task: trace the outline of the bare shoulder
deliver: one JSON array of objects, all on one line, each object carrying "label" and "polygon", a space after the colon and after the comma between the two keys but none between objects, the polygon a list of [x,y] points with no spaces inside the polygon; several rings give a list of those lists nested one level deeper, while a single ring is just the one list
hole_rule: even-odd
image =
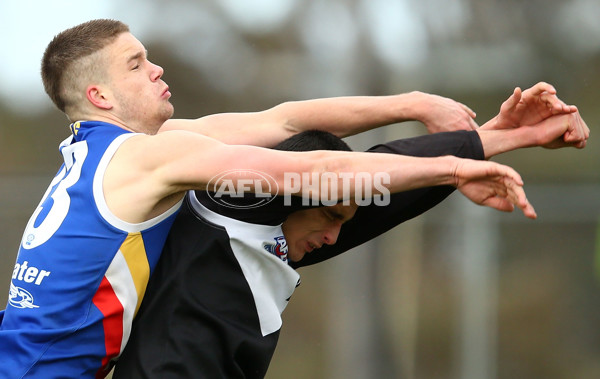
[{"label": "bare shoulder", "polygon": [[197,119],[170,119],[163,123],[163,124],[159,130],[159,134],[167,131],[171,131],[184,130],[206,135],[210,130],[210,124],[212,123],[206,121],[205,118],[199,118]]},{"label": "bare shoulder", "polygon": [[[205,189],[210,181],[218,175],[231,170],[248,170],[264,172],[272,176],[283,186],[285,170],[300,171],[310,171],[310,166],[321,160],[316,155],[324,153],[295,153],[276,151],[253,146],[225,144],[212,138],[188,131],[175,130],[162,132],[156,135],[141,135],[132,137],[125,141],[115,154],[107,169],[104,181],[105,195],[110,208],[122,213],[125,208],[130,218],[145,217],[177,202],[188,189]],[[136,199],[136,206],[132,206],[131,197]]]},{"label": "bare shoulder", "polygon": [[126,184],[134,190],[140,186],[144,191],[155,192],[160,198],[190,189],[202,184],[206,180],[204,173],[210,173],[211,162],[219,155],[219,151],[226,146],[220,142],[211,138],[187,131],[175,130],[152,135],[137,135],[130,138],[122,144],[113,156],[106,173],[105,183],[112,182],[116,188]]},{"label": "bare shoulder", "polygon": [[115,154],[115,159],[120,161],[127,166],[132,166],[140,170],[154,170],[160,166],[167,165],[185,156],[192,155],[201,151],[218,147],[223,144],[219,141],[203,135],[183,130],[169,130],[153,135],[147,135],[141,134],[130,138],[122,144]]},{"label": "bare shoulder", "polygon": [[[157,135],[136,135],[126,140],[117,150],[108,165],[106,169],[103,181],[104,197],[109,208],[116,216],[125,221],[133,223],[142,222],[157,216],[176,204],[183,196],[187,187],[174,185],[178,177],[185,174],[185,164],[180,161],[187,153],[196,149],[200,151],[202,146],[212,144],[204,138],[194,135],[190,136],[185,132],[170,132]],[[175,171],[173,167],[180,167]]]}]

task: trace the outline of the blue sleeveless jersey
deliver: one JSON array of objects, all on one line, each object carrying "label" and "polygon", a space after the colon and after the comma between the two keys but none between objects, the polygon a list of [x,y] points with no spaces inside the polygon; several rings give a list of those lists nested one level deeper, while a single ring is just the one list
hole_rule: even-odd
[{"label": "blue sleeveless jersey", "polygon": [[60,149],[64,162],[32,216],[24,232],[10,284],[9,299],[5,311],[0,312],[0,378],[42,377],[81,378],[104,377],[110,368],[111,360],[119,356],[128,339],[133,318],[142,300],[148,279],[156,264],[168,233],[181,202],[162,215],[140,224],[126,223],[111,213],[104,199],[102,186],[105,169],[115,152],[124,141],[135,134],[111,124],[100,122],[78,122],[71,125],[72,135],[60,144]]}]

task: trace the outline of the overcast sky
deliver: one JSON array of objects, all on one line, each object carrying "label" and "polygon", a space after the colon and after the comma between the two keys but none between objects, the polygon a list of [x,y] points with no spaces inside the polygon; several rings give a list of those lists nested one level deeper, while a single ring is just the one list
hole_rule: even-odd
[{"label": "overcast sky", "polygon": [[[220,11],[239,27],[260,31],[278,27],[296,7],[302,5],[302,1],[296,0],[220,0],[216,2],[197,3],[183,0],[166,2],[137,0],[122,1],[112,0],[93,1],[57,0],[45,0],[5,1],[0,2],[0,32],[3,37],[0,58],[2,65],[0,72],[0,99],[16,110],[34,112],[51,105],[43,91],[39,74],[40,62],[44,49],[53,36],[67,28],[94,18],[116,18],[128,24],[136,36],[143,42],[155,37],[165,39],[170,35],[181,36],[190,32],[185,28],[208,29],[218,29],[222,26],[211,16],[216,4]],[[405,1],[391,2],[384,0],[370,0],[362,11],[369,16],[376,15],[371,8],[391,8],[379,13],[380,19],[374,25],[372,32],[380,43],[379,50],[391,54],[408,50],[385,48],[386,41],[395,36],[411,34],[414,48],[423,42],[418,38],[423,35],[403,5]],[[330,22],[322,22],[322,17],[330,11],[342,16],[337,2],[322,1],[311,3],[313,19],[319,16],[321,20],[313,22],[307,30],[320,33],[320,38],[332,39],[336,33],[342,33],[348,39],[352,33],[353,21],[347,17],[338,17],[335,29]],[[316,36],[308,34],[307,39],[314,41]],[[398,47],[400,41],[387,41]],[[418,54],[404,54],[412,59]]]},{"label": "overcast sky", "polygon": [[53,36],[62,30],[83,21],[93,18],[112,16],[112,1],[76,1],[60,0],[44,1],[38,0],[12,1],[0,2],[0,32],[3,37],[0,52],[0,61],[2,65],[0,72],[0,96],[5,100],[22,104],[23,108],[45,101],[45,96],[43,90],[39,73],[41,57],[46,46]]},{"label": "overcast sky", "polygon": [[[94,18],[116,18],[128,24],[136,36],[145,44],[154,37],[166,40],[176,39],[181,49],[174,49],[175,53],[186,53],[183,57],[202,65],[211,56],[218,56],[217,47],[239,52],[243,51],[243,40],[236,45],[223,24],[223,16],[240,28],[260,33],[280,26],[296,8],[303,7],[304,15],[300,24],[306,26],[302,32],[307,47],[320,57],[344,57],[345,51],[356,43],[358,30],[363,31],[356,17],[362,17],[374,48],[382,59],[394,67],[417,67],[427,59],[428,33],[450,34],[463,28],[471,15],[465,1],[457,0],[362,0],[357,12],[352,14],[337,1],[315,0],[307,3],[302,0],[217,0],[200,2],[189,0],[130,0],[126,2],[115,0],[0,0],[0,32],[2,36],[0,52],[0,100],[19,111],[34,112],[52,106],[43,91],[39,72],[41,57],[46,46],[55,34],[67,28]],[[554,34],[548,37],[561,42],[561,49],[571,52],[570,48],[578,46],[578,52],[593,54],[600,49],[600,27],[597,18],[600,6],[597,0],[573,0],[565,4],[554,20],[550,20]],[[201,41],[211,49],[208,57],[205,50],[198,49],[198,35],[202,35]],[[192,37],[192,41],[183,41],[187,37]],[[196,49],[185,49],[186,44]],[[211,45],[210,40],[220,42]]]}]

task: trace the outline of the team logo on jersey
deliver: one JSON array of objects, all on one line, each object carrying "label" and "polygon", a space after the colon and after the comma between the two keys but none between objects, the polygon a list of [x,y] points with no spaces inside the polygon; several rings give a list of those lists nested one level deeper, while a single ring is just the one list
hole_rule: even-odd
[{"label": "team logo on jersey", "polygon": [[70,127],[73,135],[77,135],[81,125],[80,124],[79,120],[78,122],[77,122],[70,124]]},{"label": "team logo on jersey", "polygon": [[269,175],[260,171],[239,169],[226,171],[211,178],[207,186],[206,191],[210,198],[218,204],[229,208],[246,209],[256,208],[265,205],[274,199],[279,189],[276,181]]},{"label": "team logo on jersey", "polygon": [[17,308],[37,308],[40,306],[33,304],[34,300],[30,292],[22,288],[14,286],[11,281],[9,293],[9,304]]},{"label": "team logo on jersey", "polygon": [[264,243],[263,246],[265,250],[274,255],[280,259],[284,262],[287,262],[288,246],[284,236],[280,236],[275,238],[274,237],[275,243]]}]

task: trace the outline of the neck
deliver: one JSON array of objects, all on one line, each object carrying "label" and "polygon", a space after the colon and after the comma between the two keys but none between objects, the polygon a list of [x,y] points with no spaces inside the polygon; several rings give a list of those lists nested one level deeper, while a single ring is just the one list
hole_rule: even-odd
[{"label": "neck", "polygon": [[132,132],[148,134],[156,134],[161,125],[155,127],[151,123],[143,124],[139,122],[132,122],[126,121],[112,114],[107,115],[95,113],[96,114],[91,114],[79,119],[84,120],[89,120],[100,121],[112,124]]}]

